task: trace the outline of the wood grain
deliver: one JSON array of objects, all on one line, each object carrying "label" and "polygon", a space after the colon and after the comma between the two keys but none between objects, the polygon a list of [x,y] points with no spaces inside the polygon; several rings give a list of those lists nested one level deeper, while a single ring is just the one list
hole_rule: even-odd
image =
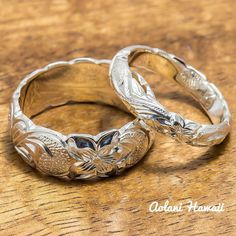
[{"label": "wood grain", "polygon": [[[103,1],[99,0],[93,1],[77,0],[30,1],[0,0],[0,120],[0,235],[165,235],[236,235],[236,179],[235,170],[236,136],[234,119],[231,135],[221,145],[210,148],[195,148],[179,144],[164,135],[157,135],[154,147],[138,165],[120,176],[97,182],[64,182],[53,178],[41,176],[22,161],[13,149],[8,133],[7,119],[11,94],[23,76],[33,70],[56,60],[66,60],[82,56],[101,58],[110,58],[122,47],[133,44],[145,44],[167,50],[181,57],[207,75],[210,80],[219,86],[229,104],[234,118],[236,114],[236,102],[235,98],[236,88],[235,78],[236,70],[236,23],[236,0],[202,0],[194,1],[180,0],[176,1],[166,0]],[[79,127],[80,131],[93,133],[123,124],[129,117],[121,112],[105,106],[87,105],[78,105],[75,116],[71,116],[74,107],[68,107],[62,111],[70,117],[70,122],[67,127],[76,127],[83,122],[84,126]],[[147,79],[153,86],[158,98],[170,109],[177,111],[189,118],[204,122],[206,119],[195,102],[170,82],[159,79],[151,74]],[[196,201],[200,204],[213,205],[221,202],[225,204],[225,211],[221,213],[195,213],[186,211],[178,213],[149,213],[148,208],[151,201],[157,201],[163,204],[168,199],[172,205],[181,202],[186,205],[189,200]],[[63,125],[64,121],[57,117],[57,122]]]}]

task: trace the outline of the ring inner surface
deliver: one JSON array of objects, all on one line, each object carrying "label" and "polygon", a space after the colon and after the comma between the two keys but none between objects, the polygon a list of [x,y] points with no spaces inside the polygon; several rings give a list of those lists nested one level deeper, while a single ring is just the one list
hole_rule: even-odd
[{"label": "ring inner surface", "polygon": [[[165,58],[160,55],[154,54],[141,49],[131,53],[129,57],[129,65],[134,68],[142,65],[142,67],[148,69],[148,70],[158,74],[163,78],[171,79],[176,81],[176,77],[178,76],[178,84],[182,86],[186,91],[190,93],[195,100],[198,101],[210,120],[213,124],[217,124],[221,122],[225,119],[225,110],[224,105],[221,100],[209,86],[206,87],[203,80],[196,78],[191,78],[192,81],[183,79],[178,75],[182,72],[178,70],[178,66],[169,60]],[[207,97],[209,93],[211,93],[208,99]],[[196,85],[198,87],[196,90]]]},{"label": "ring inner surface", "polygon": [[[111,117],[107,117],[108,113],[118,118],[119,128],[120,126],[120,122],[125,123],[132,120],[132,116],[128,115],[124,115],[122,111],[118,111],[109,106],[103,107],[102,104],[113,106],[127,112],[127,110],[110,86],[108,76],[108,64],[96,64],[85,62],[79,62],[81,63],[54,68],[37,76],[22,88],[20,99],[20,105],[23,112],[26,116],[35,120],[37,124],[43,125],[51,123],[48,127],[57,129],[59,131],[64,131],[67,133],[77,131],[78,122],[85,125],[79,125],[83,132],[90,127],[86,123],[94,122],[89,120],[95,120],[99,118],[106,120],[108,127],[115,125],[116,127],[115,121],[108,121]],[[72,124],[70,128],[61,128],[63,118],[66,121],[67,125]],[[98,103],[95,107],[86,103]],[[102,130],[98,127],[95,131],[91,130],[95,133]],[[75,106],[62,106],[67,104],[75,104]],[[106,117],[102,116],[101,112],[106,115]],[[78,103],[85,103],[87,104],[76,104]],[[97,125],[92,124],[95,128]],[[70,117],[66,117],[68,113]],[[57,121],[61,118],[61,121]]]}]

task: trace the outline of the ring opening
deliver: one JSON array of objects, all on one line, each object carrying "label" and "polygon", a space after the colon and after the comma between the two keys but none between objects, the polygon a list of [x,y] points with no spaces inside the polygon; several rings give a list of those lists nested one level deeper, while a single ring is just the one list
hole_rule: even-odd
[{"label": "ring opening", "polygon": [[[174,80],[178,82],[184,90],[180,91],[181,93],[177,99],[181,98],[182,92],[184,96],[185,91],[189,92],[192,96],[201,106],[206,113],[208,117],[213,124],[217,124],[221,122],[225,119],[225,104],[221,102],[221,98],[217,92],[218,90],[209,83],[205,81],[201,73],[200,75],[195,69],[187,67],[184,62],[176,57],[169,59],[161,55],[158,55],[146,49],[138,49],[131,52],[129,56],[129,64],[131,68],[147,69],[147,71],[160,75],[161,78],[166,78]],[[157,87],[157,93],[161,91],[160,86],[155,85],[151,87]],[[200,109],[200,106],[192,101],[189,102]],[[146,79],[148,77],[142,76]],[[205,123],[208,120],[204,120]]]},{"label": "ring opening", "polygon": [[[133,119],[132,115],[125,113],[127,110],[110,86],[108,76],[108,64],[96,64],[85,62],[81,62],[76,64],[54,68],[37,76],[24,86],[21,91],[20,98],[20,105],[23,113],[37,124],[65,133],[76,132],[86,132],[89,128],[90,133],[95,134],[110,128],[119,128],[121,124],[125,124]],[[114,107],[120,108],[118,111]]]}]

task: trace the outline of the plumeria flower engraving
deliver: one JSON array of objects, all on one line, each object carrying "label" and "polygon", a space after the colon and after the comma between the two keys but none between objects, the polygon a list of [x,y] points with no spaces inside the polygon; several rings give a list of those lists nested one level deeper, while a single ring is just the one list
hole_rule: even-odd
[{"label": "plumeria flower engraving", "polygon": [[70,155],[74,157],[78,161],[72,166],[70,171],[76,175],[85,175],[89,177],[95,174],[103,175],[110,174],[114,167],[113,163],[119,159],[120,155],[118,146],[119,138],[119,133],[116,129],[108,132],[102,133],[99,137],[95,137],[87,135],[70,135],[66,142],[68,146],[67,148]]}]

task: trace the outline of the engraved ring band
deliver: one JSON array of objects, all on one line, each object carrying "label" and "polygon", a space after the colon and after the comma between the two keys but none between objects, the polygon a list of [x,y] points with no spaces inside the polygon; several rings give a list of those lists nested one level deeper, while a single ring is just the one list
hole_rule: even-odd
[{"label": "engraved ring band", "polygon": [[[141,120],[137,118],[133,121],[128,123],[119,129],[115,129],[103,132],[95,136],[84,134],[73,134],[65,135],[55,130],[35,124],[31,118],[47,109],[75,102],[93,102],[102,103],[115,106],[124,110],[126,108],[111,88],[110,90],[108,70],[110,61],[106,60],[97,60],[89,58],[79,58],[68,62],[64,61],[52,63],[41,69],[36,70],[24,78],[19,85],[13,95],[11,106],[10,121],[10,126],[11,136],[16,150],[20,155],[30,166],[34,167],[44,174],[60,177],[66,179],[84,179],[100,177],[105,177],[117,174],[125,169],[134,165],[144,156],[151,146],[153,142],[155,132],[147,127]],[[46,99],[43,95],[47,95]]]},{"label": "engraved ring band", "polygon": [[[204,75],[186,63],[181,59],[172,54],[166,52],[157,48],[153,48],[146,46],[134,45],[120,50],[114,57],[110,66],[110,78],[113,86],[119,97],[133,114],[144,121],[148,126],[159,132],[166,134],[179,141],[195,146],[210,146],[221,143],[230,131],[231,121],[231,115],[226,101],[221,93],[215,85],[209,82]],[[143,66],[154,72],[158,72],[163,78],[169,78],[173,79],[193,96],[200,104],[207,114],[213,124],[200,124],[191,120],[187,119],[176,113],[168,111],[156,98],[151,88],[144,78],[129,67],[136,66],[135,62],[141,58]]]}]

